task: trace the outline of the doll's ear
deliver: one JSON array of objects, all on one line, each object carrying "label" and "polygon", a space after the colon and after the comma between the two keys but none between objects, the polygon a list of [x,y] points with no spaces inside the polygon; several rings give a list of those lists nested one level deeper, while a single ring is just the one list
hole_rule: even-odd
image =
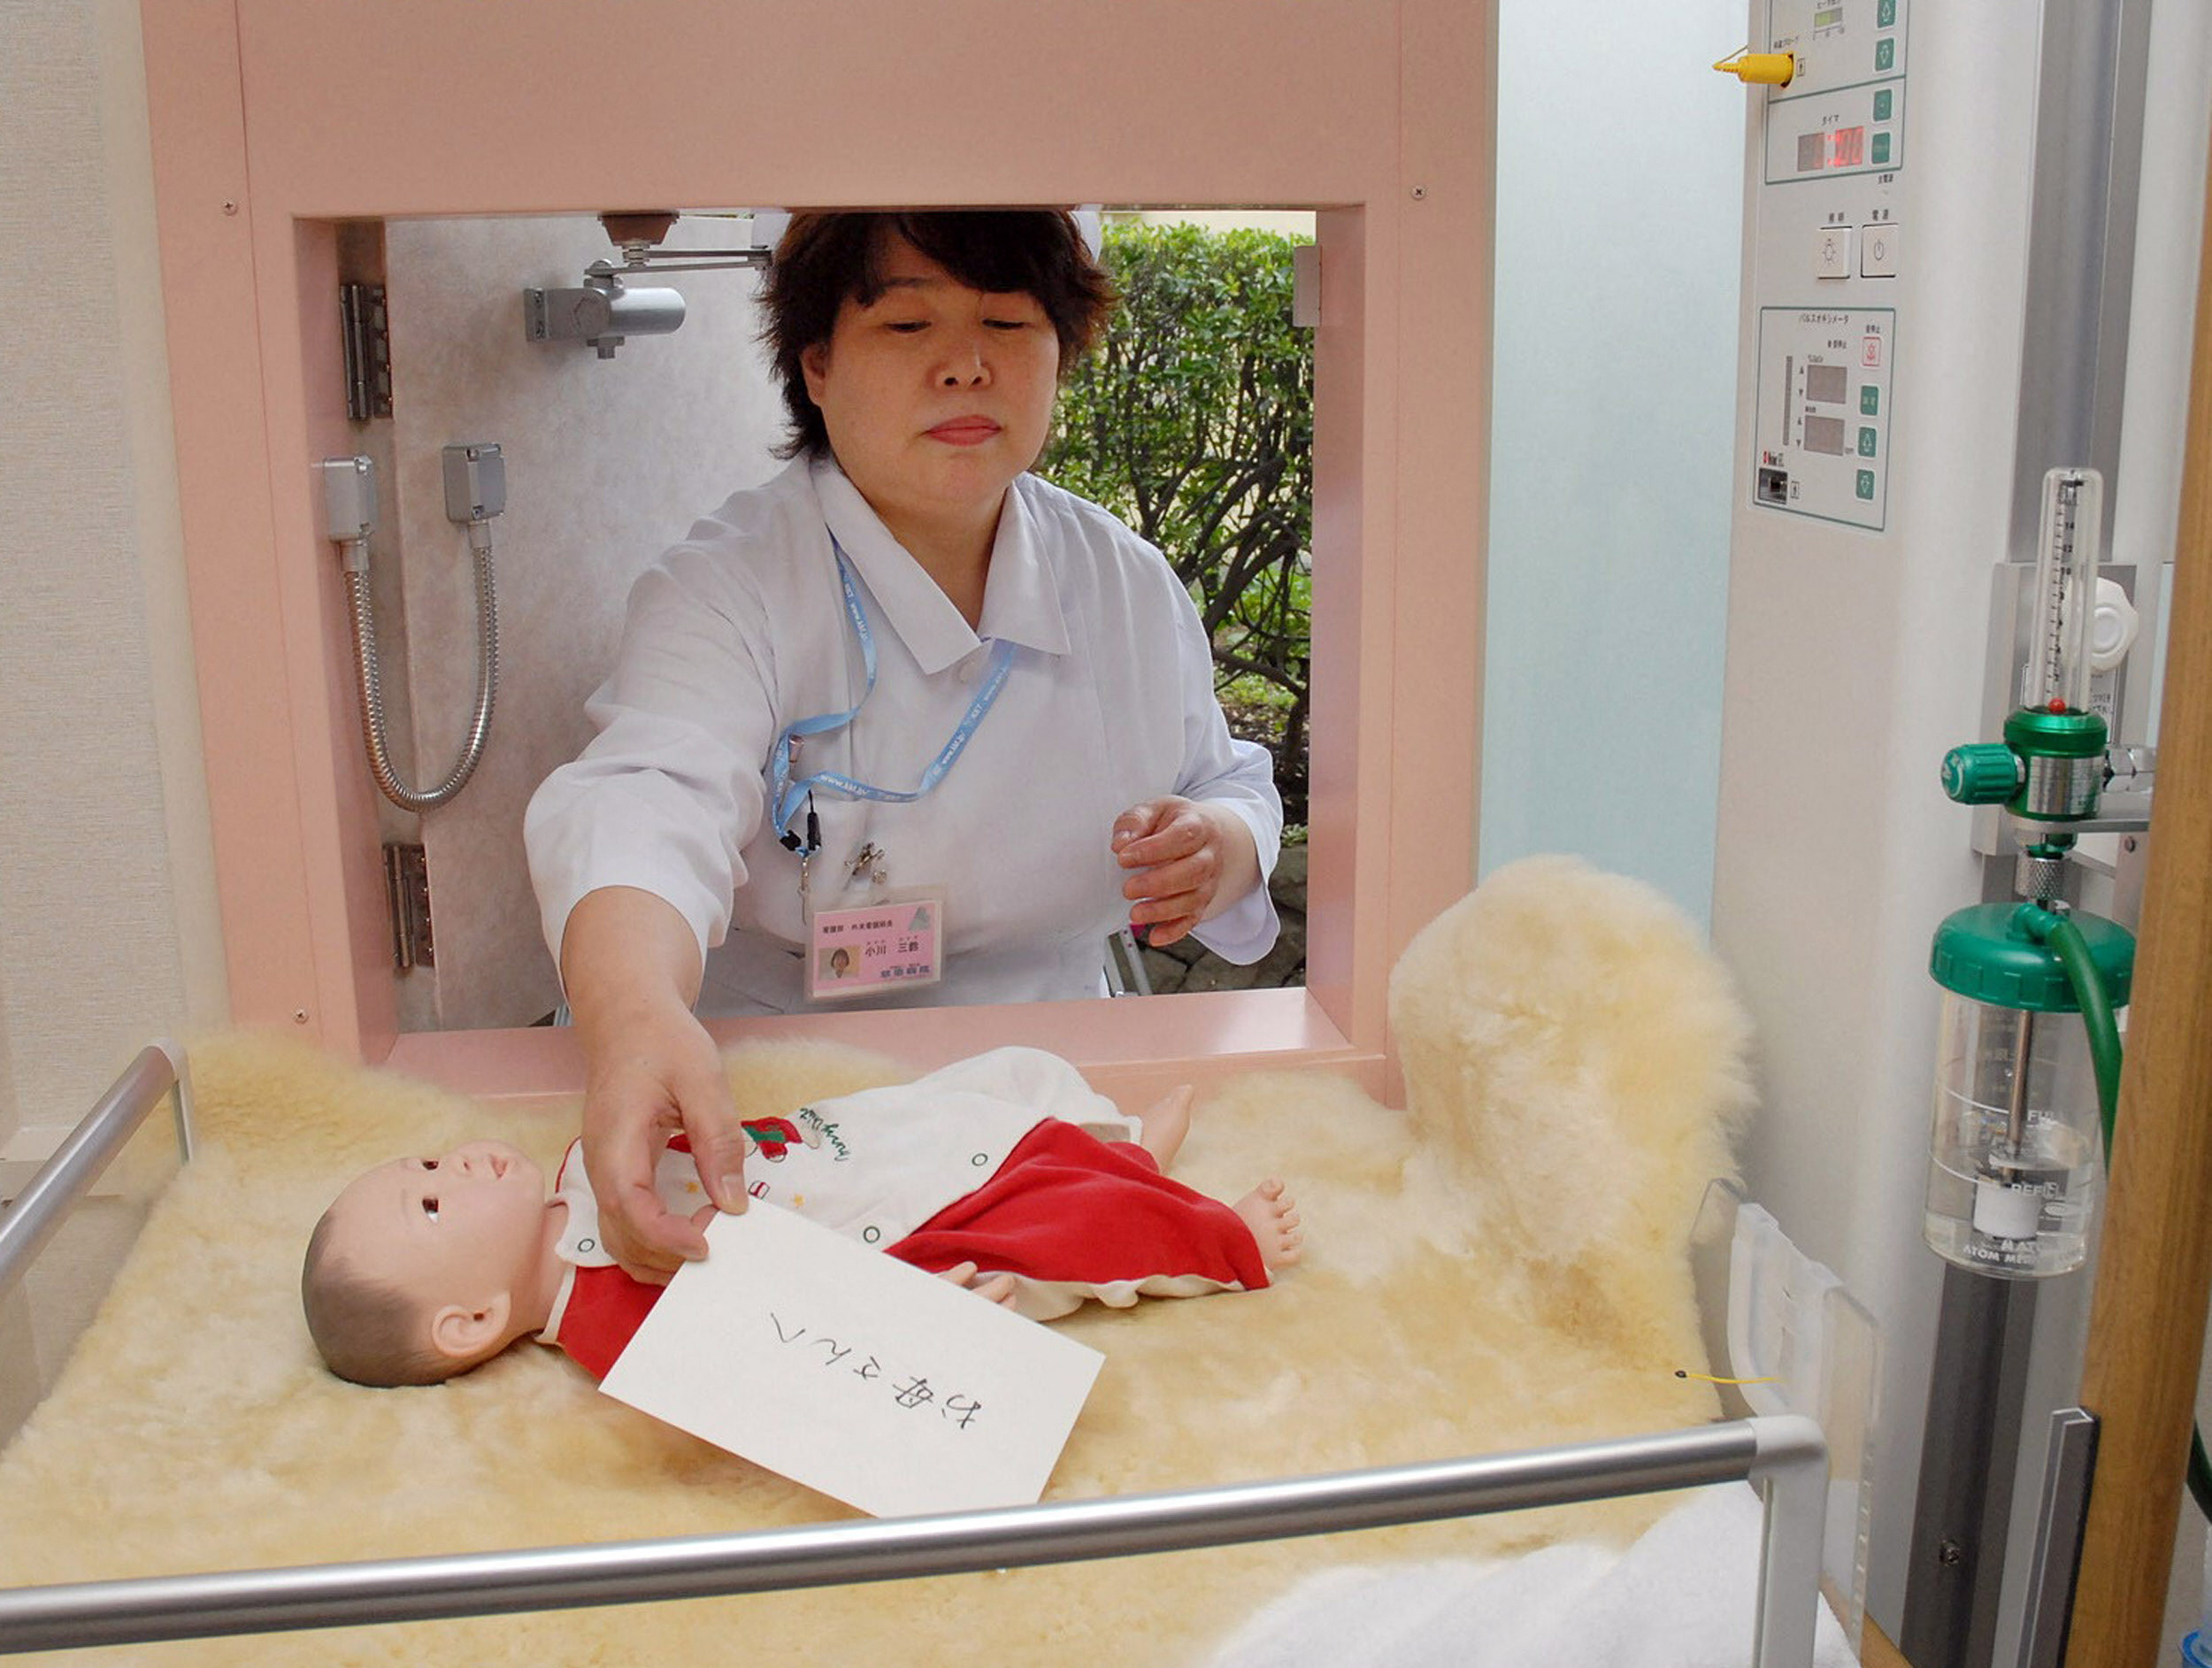
[{"label": "doll's ear", "polygon": [[502,1292],[474,1310],[457,1303],[441,1307],[432,1318],[430,1331],[432,1347],[438,1354],[452,1360],[472,1362],[487,1355],[507,1341],[506,1329],[511,1308],[509,1295]]}]

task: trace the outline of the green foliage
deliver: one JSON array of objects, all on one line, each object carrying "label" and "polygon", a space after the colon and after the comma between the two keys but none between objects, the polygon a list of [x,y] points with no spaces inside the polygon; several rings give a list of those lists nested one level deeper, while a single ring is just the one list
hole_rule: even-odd
[{"label": "green foliage", "polygon": [[1310,666],[1312,363],[1310,339],[1291,324],[1293,240],[1262,231],[1115,224],[1107,227],[1102,258],[1123,297],[1102,349],[1071,376],[1059,402],[1061,430],[1039,467],[1049,479],[1110,510],[1164,551],[1193,595],[1214,649],[1217,687],[1236,732],[1270,746],[1290,822],[1305,821]]}]

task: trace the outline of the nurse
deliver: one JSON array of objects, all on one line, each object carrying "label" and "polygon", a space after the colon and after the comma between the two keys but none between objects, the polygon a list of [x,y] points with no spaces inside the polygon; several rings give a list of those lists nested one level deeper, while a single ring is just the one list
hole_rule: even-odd
[{"label": "nurse", "polygon": [[1213,692],[1210,651],[1192,602],[1161,555],[1104,511],[1027,473],[1044,446],[1059,378],[1095,337],[1112,299],[1070,215],[1051,211],[797,215],[780,244],[764,293],[765,332],[794,432],[781,474],[724,503],[637,580],[613,672],[587,704],[596,738],[540,787],[525,820],[533,880],[588,1066],[583,1141],[610,1249],[632,1272],[654,1280],[706,1250],[701,1226],[664,1211],[652,1190],[654,1156],[671,1131],[684,1129],[717,1207],[742,1210],[744,1143],[715,1047],[694,1013],[708,950],[717,946],[718,1009],[746,1013],[1098,996],[1108,934],[1133,923],[1161,944],[1191,934],[1232,961],[1255,961],[1273,945],[1278,920],[1264,882],[1278,854],[1282,813],[1264,749],[1231,738]]}]

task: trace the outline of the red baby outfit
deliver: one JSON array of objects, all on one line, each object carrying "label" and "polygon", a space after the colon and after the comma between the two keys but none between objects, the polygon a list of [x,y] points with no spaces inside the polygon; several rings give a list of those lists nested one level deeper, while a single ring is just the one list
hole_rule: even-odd
[{"label": "red baby outfit", "polygon": [[[1179,1296],[1264,1288],[1270,1280],[1252,1234],[1234,1211],[1163,1175],[1149,1154],[1131,1141],[1102,1141],[1056,1112],[1126,1132],[1131,1123],[1088,1089],[1070,1065],[1033,1049],[1000,1049],[904,1085],[821,1103],[749,1134],[785,1155],[750,1190],[870,1243],[882,1243],[890,1255],[933,1273],[972,1261],[983,1277],[1011,1275],[1018,1312],[1042,1320],[1069,1313],[1088,1298],[1125,1308],[1142,1295]],[[571,1210],[561,1251],[573,1267],[540,1341],[559,1345],[595,1377],[603,1377],[662,1289],[630,1279],[596,1245],[596,1213],[577,1146],[572,1146],[556,1186]],[[695,1209],[703,1200],[687,1154],[671,1152],[657,1179],[672,1209]],[[922,1178],[936,1179],[938,1206],[910,1227],[906,1223],[927,1201],[916,1191]],[[898,1163],[891,1177],[870,1177],[871,1161]],[[749,1161],[749,1177],[763,1177],[763,1157]],[[994,1150],[1012,1132],[1010,1150]]]}]

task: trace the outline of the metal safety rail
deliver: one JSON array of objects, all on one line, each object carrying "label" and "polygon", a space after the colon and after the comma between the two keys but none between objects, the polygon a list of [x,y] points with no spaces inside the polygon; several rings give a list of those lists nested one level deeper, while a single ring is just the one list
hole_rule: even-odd
[{"label": "metal safety rail", "polygon": [[180,1157],[188,1162],[192,1155],[191,1095],[185,1051],[173,1042],[159,1040],[142,1049],[20,1193],[0,1211],[0,1297],[11,1290],[78,1201],[88,1191],[151,1111],[165,1096],[172,1098],[176,1137]]},{"label": "metal safety rail", "polygon": [[[0,1654],[710,1596],[960,1573],[1212,1547],[1455,1518],[1747,1480],[1759,1485],[1766,1505],[1753,1668],[1807,1668],[1813,1657],[1827,1481],[1825,1439],[1811,1419],[1790,1415],[1739,1420],[1609,1441],[1165,1494],[739,1533],[0,1588]],[[182,1067],[159,1048],[136,1061],[0,1223],[0,1292],[67,1207],[162,1095],[183,1085]]]},{"label": "metal safety rail", "polygon": [[1826,1473],[1825,1442],[1811,1420],[1781,1415],[1592,1444],[1178,1493],[733,1534],[81,1583],[0,1591],[0,1653],[116,1645],[165,1640],[711,1596],[965,1572],[1202,1548],[1450,1518],[1749,1479],[1762,1483],[1766,1509],[1755,1668],[1799,1668],[1812,1662]]}]

